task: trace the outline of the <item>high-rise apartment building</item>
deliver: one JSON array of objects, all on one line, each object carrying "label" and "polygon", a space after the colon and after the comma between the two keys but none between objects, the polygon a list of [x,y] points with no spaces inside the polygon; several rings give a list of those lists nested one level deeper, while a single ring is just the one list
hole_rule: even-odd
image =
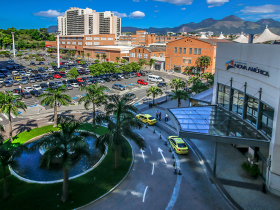
[{"label": "high-rise apartment building", "polygon": [[81,9],[76,7],[72,7],[64,13],[65,15],[57,17],[58,27],[58,31],[61,31],[61,35],[73,35],[86,34],[84,35],[93,34],[115,34],[116,38],[120,36],[121,32],[121,19],[119,18],[109,11],[101,12],[97,12],[89,8]]}]

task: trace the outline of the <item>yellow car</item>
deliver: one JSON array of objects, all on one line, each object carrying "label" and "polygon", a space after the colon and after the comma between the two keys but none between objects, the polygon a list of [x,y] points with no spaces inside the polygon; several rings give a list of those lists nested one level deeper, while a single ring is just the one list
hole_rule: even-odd
[{"label": "yellow car", "polygon": [[183,139],[177,136],[170,136],[169,135],[168,140],[171,146],[176,152],[178,154],[188,154],[188,148],[186,144],[183,140],[181,140]]},{"label": "yellow car", "polygon": [[79,57],[77,57],[77,60],[81,60],[81,58]]},{"label": "yellow car", "polygon": [[148,114],[138,114],[137,116],[136,114],[136,118],[143,122],[143,123],[147,124],[152,125],[156,124],[156,119],[150,115]]},{"label": "yellow car", "polygon": [[22,79],[18,76],[17,76],[13,78],[15,79],[13,80],[19,81]]}]

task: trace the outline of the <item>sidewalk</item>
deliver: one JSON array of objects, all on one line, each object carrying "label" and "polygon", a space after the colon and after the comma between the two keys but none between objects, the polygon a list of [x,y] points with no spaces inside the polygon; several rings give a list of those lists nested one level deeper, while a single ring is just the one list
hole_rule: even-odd
[{"label": "sidewalk", "polygon": [[[216,173],[217,181],[222,184],[222,188],[227,192],[232,199],[244,209],[249,210],[273,210],[279,209],[280,203],[280,199],[279,197],[268,192],[265,194],[261,192],[261,185],[266,182],[260,177],[254,180],[250,179],[246,177],[241,165],[247,158],[238,150],[229,144],[225,144],[219,143],[217,151],[217,164]],[[191,139],[191,140],[204,157],[209,168],[213,170],[214,154],[214,143],[206,141]],[[144,109],[142,107],[143,113],[151,114],[154,118],[157,109],[162,115],[162,119],[160,123],[164,123],[165,112],[166,108],[177,108],[177,101],[169,101],[156,107]],[[182,101],[182,107],[188,107],[188,102]],[[167,123],[174,128],[173,123],[170,119]]]}]

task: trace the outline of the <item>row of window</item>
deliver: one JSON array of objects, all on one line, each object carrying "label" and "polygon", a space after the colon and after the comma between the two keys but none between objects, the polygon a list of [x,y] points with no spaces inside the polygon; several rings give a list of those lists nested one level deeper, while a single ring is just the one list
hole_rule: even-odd
[{"label": "row of window", "polygon": [[[83,43],[82,42],[78,42],[78,45],[83,45]],[[66,44],[66,42],[64,41],[62,41],[61,44]],[[67,45],[71,45],[71,42],[67,42]],[[76,45],[76,42],[72,42],[72,45]],[[60,42],[59,43],[60,45]]]},{"label": "row of window", "polygon": [[[243,118],[257,128],[257,124],[259,124],[260,131],[266,135],[267,137],[271,139],[272,135],[273,122],[274,110],[263,103],[256,98],[246,95],[245,96],[243,92],[233,89],[232,90],[232,107],[230,111],[234,112],[235,113],[240,116],[244,114]],[[218,87],[218,103],[219,105],[224,107],[229,110],[230,108],[230,87],[228,87],[224,85],[219,84]],[[260,117],[259,122],[257,122],[258,118],[258,110],[260,113]],[[243,111],[243,107],[245,107],[245,111]],[[260,103],[260,108],[259,106]]]},{"label": "row of window", "polygon": [[[142,58],[142,53],[137,53],[137,58]],[[135,53],[130,53],[130,57],[135,57]],[[148,54],[144,54],[144,59],[148,59]]]},{"label": "row of window", "polygon": [[[201,48],[194,48],[194,55],[197,55],[195,54],[201,55]],[[183,50],[183,54],[186,54],[186,49],[188,48],[181,48],[180,46],[179,50],[179,54],[182,54],[182,50]],[[192,54],[193,52],[193,48],[189,48],[189,54]],[[174,53],[177,53],[178,52],[178,48],[176,46],[174,49]]]},{"label": "row of window", "polygon": [[191,59],[183,59],[183,63],[186,63],[191,64]]},{"label": "row of window", "polygon": [[[78,37],[78,40],[83,40],[83,37]],[[67,37],[67,41],[68,40],[71,40],[71,37]],[[72,40],[76,40],[76,37],[72,37]],[[65,40],[66,38],[66,37],[63,37],[60,39]]]},{"label": "row of window", "polygon": [[[98,37],[94,37],[94,40],[100,40],[100,38],[101,38],[101,41],[106,41],[107,39],[106,37]],[[86,40],[92,40],[92,37],[86,37]],[[108,40],[108,41],[112,41],[114,39],[112,38],[108,38]]]}]

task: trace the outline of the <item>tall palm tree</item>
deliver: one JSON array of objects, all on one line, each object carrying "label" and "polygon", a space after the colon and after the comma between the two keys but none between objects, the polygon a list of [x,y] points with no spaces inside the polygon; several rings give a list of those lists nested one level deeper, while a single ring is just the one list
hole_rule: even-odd
[{"label": "tall palm tree", "polygon": [[199,79],[199,76],[190,76],[187,82],[188,82],[188,84],[194,83],[193,84],[202,80]]},{"label": "tall palm tree", "polygon": [[170,83],[171,88],[174,88],[176,92],[179,88],[184,88],[186,85],[186,83],[180,79],[178,78],[173,79],[171,81],[171,85]]},{"label": "tall palm tree", "polygon": [[89,136],[89,134],[85,132],[79,132],[79,135],[77,135],[77,129],[81,126],[81,122],[77,121],[72,117],[64,117],[60,116],[57,121],[61,130],[57,132],[53,132],[49,135],[35,142],[35,144],[31,146],[31,152],[41,147],[47,148],[45,152],[41,157],[40,163],[40,167],[49,167],[54,159],[59,158],[60,165],[63,172],[63,186],[61,199],[64,203],[68,198],[69,190],[69,169],[73,166],[74,160],[81,157],[85,155],[88,156],[90,155],[88,142],[86,142],[84,138]]},{"label": "tall palm tree", "polygon": [[211,65],[212,61],[210,57],[208,56],[200,56],[202,57],[198,57],[196,61],[197,68],[198,67],[203,68],[203,73],[205,73],[205,69],[209,67]]},{"label": "tall palm tree", "polygon": [[105,63],[107,56],[106,54],[102,54],[102,59],[103,57]]},{"label": "tall palm tree", "polygon": [[120,59],[119,57],[116,57],[116,62],[119,63]]},{"label": "tall palm tree", "polygon": [[99,60],[100,59],[100,55],[98,54],[96,54],[96,58]]},{"label": "tall palm tree", "polygon": [[96,82],[95,84],[88,86],[82,86],[80,89],[80,91],[86,90],[86,92],[87,94],[81,98],[80,98],[78,103],[80,104],[83,102],[84,102],[84,106],[88,111],[88,108],[92,103],[93,107],[92,109],[93,113],[93,120],[92,125],[94,128],[95,122],[95,108],[100,106],[105,103],[106,103],[107,96],[104,94],[104,90],[107,90],[108,88],[104,86],[98,86],[98,85]]},{"label": "tall palm tree", "polygon": [[154,100],[157,95],[162,95],[163,93],[161,89],[159,87],[155,86],[151,86],[150,88],[146,90],[147,94],[147,96],[152,95],[153,99],[153,105],[155,105]]},{"label": "tall palm tree", "polygon": [[155,59],[152,59],[152,58],[148,61],[148,65],[150,66],[150,70],[152,66],[155,65]]},{"label": "tall palm tree", "polygon": [[89,62],[90,53],[87,53],[88,61]]},{"label": "tall palm tree", "polygon": [[61,86],[54,89],[49,88],[47,89],[47,93],[44,93],[39,96],[39,98],[45,98],[41,101],[41,105],[48,105],[52,108],[54,108],[54,126],[52,127],[57,127],[57,105],[58,101],[61,105],[67,106],[71,102],[71,98],[69,95],[65,94],[62,93],[67,92],[67,90],[65,87],[61,87]]},{"label": "tall palm tree", "polygon": [[[119,165],[119,161],[120,155],[125,158],[127,157],[127,149],[125,145],[126,140],[122,137],[124,136],[131,140],[135,142],[137,146],[141,149],[145,149],[145,141],[138,135],[131,130],[134,129],[139,129],[143,127],[143,123],[139,121],[135,118],[135,114],[132,112],[137,112],[137,108],[131,105],[127,104],[133,100],[126,97],[128,96],[113,95],[109,97],[111,103],[107,104],[105,108],[106,115],[101,114],[96,117],[97,124],[107,123],[109,132],[104,134],[96,139],[95,143],[97,148],[101,148],[103,152],[105,151],[104,144],[106,144],[113,147],[115,155],[115,169],[117,169]],[[114,118],[111,117],[114,116]]]},{"label": "tall palm tree", "polygon": [[208,79],[212,78],[213,75],[209,72],[205,72],[207,73],[202,74],[202,78],[205,78],[207,81],[208,83]]},{"label": "tall palm tree", "polygon": [[178,90],[176,91],[172,90],[173,94],[168,95],[171,97],[171,100],[176,100],[177,98],[178,102],[178,107],[180,107],[181,101],[181,100],[185,100],[185,101],[190,97],[188,92],[182,90]]},{"label": "tall palm tree", "polygon": [[13,141],[12,136],[12,124],[11,120],[12,120],[11,114],[17,116],[19,112],[19,109],[21,109],[25,111],[27,107],[26,106],[23,102],[19,101],[17,101],[17,98],[10,93],[9,92],[5,94],[1,92],[0,95],[0,112],[4,114],[8,115],[9,123],[9,138],[11,142]]},{"label": "tall palm tree", "polygon": [[83,51],[81,54],[84,59],[85,54]]},{"label": "tall palm tree", "polygon": [[196,93],[197,94],[204,91],[209,89],[209,88],[208,86],[204,84],[199,80],[198,82],[194,83],[192,87],[191,86],[191,91]]}]

